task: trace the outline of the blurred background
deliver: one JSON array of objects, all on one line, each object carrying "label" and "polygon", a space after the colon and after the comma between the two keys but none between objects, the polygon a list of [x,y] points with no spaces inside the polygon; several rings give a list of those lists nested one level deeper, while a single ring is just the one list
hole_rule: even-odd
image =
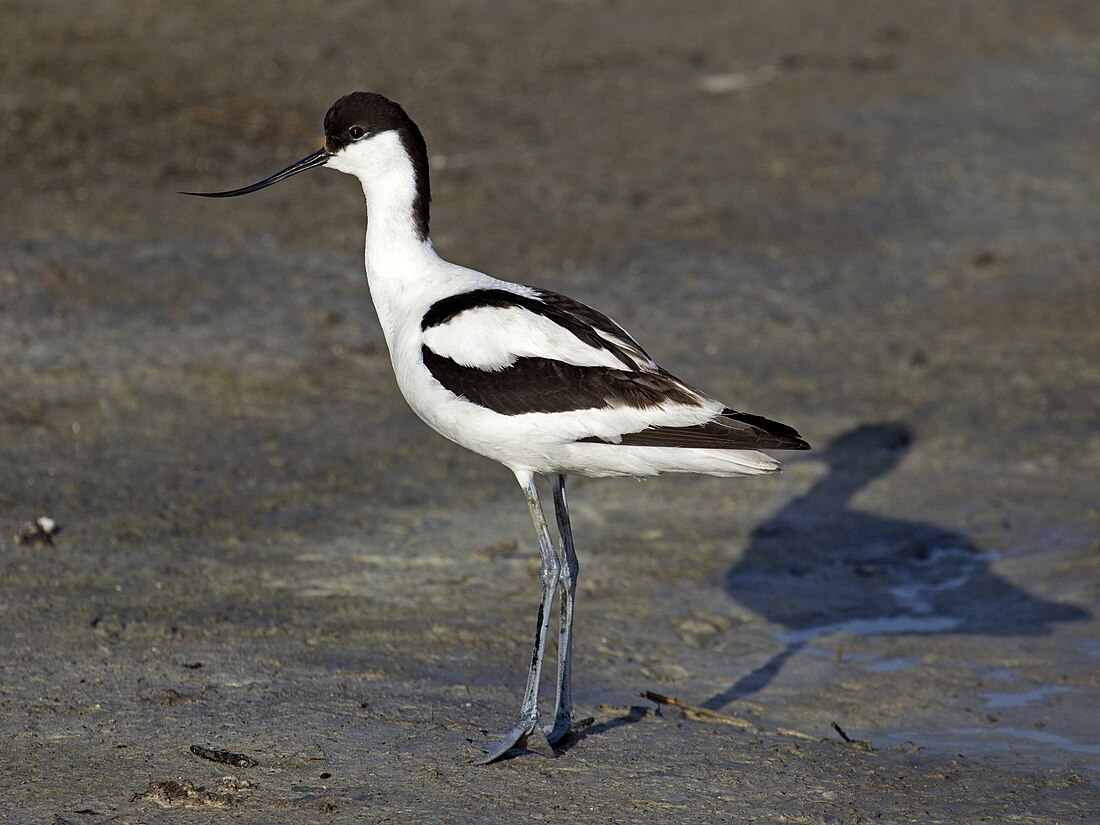
[{"label": "blurred background", "polygon": [[[38,816],[139,817],[151,811],[146,784],[185,778],[201,789],[221,774],[186,750],[193,743],[247,752],[261,762],[231,796],[257,816],[448,814],[456,821],[559,808],[581,822],[608,806],[625,817],[908,816],[914,803],[956,822],[987,809],[1071,822],[1094,800],[1100,760],[1099,677],[1100,284],[1097,274],[1100,7],[1087,2],[514,2],[86,3],[0,1],[0,589],[0,711],[10,742],[0,804]],[[515,712],[537,594],[537,558],[526,512],[508,471],[445,442],[416,420],[398,395],[362,273],[363,196],[352,179],[320,170],[248,198],[212,203],[175,194],[252,183],[320,147],[322,115],[336,97],[359,88],[399,100],[426,134],[432,174],[432,237],[443,257],[497,276],[563,291],[614,316],[668,369],[733,406],[793,424],[816,447],[773,480],[576,481],[572,486],[581,574],[575,678],[581,713],[597,723],[557,760],[523,759],[473,773],[462,762]],[[757,733],[630,709],[648,688],[749,721]],[[844,744],[831,722],[875,749]],[[215,805],[200,793],[163,804]]]}]

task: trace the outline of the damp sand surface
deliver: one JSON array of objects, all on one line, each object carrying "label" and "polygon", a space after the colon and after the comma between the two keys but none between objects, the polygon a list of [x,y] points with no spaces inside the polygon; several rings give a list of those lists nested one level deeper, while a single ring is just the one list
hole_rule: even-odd
[{"label": "damp sand surface", "polygon": [[[342,2],[264,9],[199,1],[182,7],[117,2],[4,4],[0,107],[0,505],[0,822],[163,822],[177,808],[242,822],[1096,822],[1100,814],[1100,509],[1098,169],[1095,114],[1100,108],[1100,13],[1081,3],[694,3]],[[733,406],[793,424],[815,446],[772,479],[573,480],[570,497],[581,565],[574,663],[578,715],[592,720],[553,760],[527,754],[484,769],[469,764],[517,710],[537,598],[537,553],[524,502],[508,471],[440,440],[400,400],[361,271],[363,208],[354,180],[319,170],[242,200],[185,200],[177,190],[229,188],[261,178],[316,149],[327,104],[352,88],[373,88],[401,101],[425,131],[432,156],[434,242],[448,259],[586,299],[622,322],[664,366]]]}]

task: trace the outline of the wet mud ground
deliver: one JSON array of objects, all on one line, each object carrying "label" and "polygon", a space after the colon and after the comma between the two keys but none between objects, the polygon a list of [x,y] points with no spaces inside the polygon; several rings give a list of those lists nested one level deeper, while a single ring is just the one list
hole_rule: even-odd
[{"label": "wet mud ground", "polygon": [[[0,170],[0,822],[76,822],[233,821],[1100,822],[1100,413],[1097,130],[1100,125],[1100,12],[1090,3],[420,3],[188,4],[3,2]],[[451,260],[586,299],[623,322],[666,367],[732,405],[794,424],[815,446],[774,479],[574,480],[571,493],[581,563],[575,672],[580,715],[595,719],[553,760],[530,755],[482,769],[467,763],[517,709],[537,596],[535,544],[523,501],[508,471],[443,441],[409,413],[397,392],[361,272],[363,205],[353,180],[321,170],[246,199],[213,203],[178,197],[177,189],[233,187],[259,178],[316,149],[327,104],[353,88],[375,89],[402,101],[425,132],[432,156],[435,245]],[[50,544],[19,533],[38,516],[62,525]],[[190,745],[248,755],[252,767],[201,759]],[[703,710],[660,708],[642,694],[653,690]]]}]

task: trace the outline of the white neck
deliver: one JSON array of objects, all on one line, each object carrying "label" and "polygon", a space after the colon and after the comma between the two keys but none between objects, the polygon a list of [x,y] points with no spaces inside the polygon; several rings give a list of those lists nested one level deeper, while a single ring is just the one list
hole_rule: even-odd
[{"label": "white neck", "polygon": [[402,320],[406,320],[439,291],[446,266],[437,256],[429,239],[422,237],[414,213],[417,190],[413,164],[397,133],[391,130],[347,147],[329,161],[328,166],[353,175],[361,181],[367,205],[367,223],[365,256],[368,284],[387,340]]},{"label": "white neck", "polygon": [[483,274],[447,263],[437,255],[429,239],[422,236],[413,210],[418,195],[413,163],[396,132],[384,132],[373,137],[347,146],[327,162],[328,167],[354,175],[362,184],[367,206],[365,261],[370,292],[391,351],[395,352],[395,341],[406,335],[418,353],[417,336],[421,317],[431,304],[451,294],[495,281]]},{"label": "white neck", "polygon": [[367,208],[366,259],[369,274],[385,271],[398,262],[415,260],[431,248],[430,240],[421,237],[413,215],[413,204],[416,194],[412,167],[406,158],[402,163],[389,168],[375,176],[360,178],[363,187]]},{"label": "white neck", "polygon": [[391,130],[348,145],[332,156],[326,163],[328,167],[354,176],[360,180],[367,202],[369,224],[367,235],[368,262],[375,257],[384,258],[395,252],[403,253],[422,248],[427,242],[423,235],[427,227],[419,227],[413,210],[417,199],[416,175],[413,163],[397,131]]}]

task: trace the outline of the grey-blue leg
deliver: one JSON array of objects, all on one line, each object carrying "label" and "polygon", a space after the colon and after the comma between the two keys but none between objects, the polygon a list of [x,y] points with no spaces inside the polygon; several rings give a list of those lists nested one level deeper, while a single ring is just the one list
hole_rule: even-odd
[{"label": "grey-blue leg", "polygon": [[541,591],[536,632],[527,682],[520,713],[520,718],[514,728],[493,746],[485,756],[476,760],[477,764],[487,764],[497,760],[513,748],[523,747],[553,757],[553,752],[539,722],[538,692],[549,623],[549,613],[560,577],[560,563],[545,520],[532,473],[518,470],[516,476],[527,501],[538,539],[541,561],[540,571]]},{"label": "grey-blue leg", "polygon": [[553,478],[552,484],[556,518],[560,541],[558,558],[559,562],[560,605],[558,647],[557,692],[553,725],[545,727],[546,737],[551,744],[560,741],[571,732],[573,719],[571,688],[571,662],[574,601],[579,564],[574,547],[567,507],[565,476],[560,474]]}]

